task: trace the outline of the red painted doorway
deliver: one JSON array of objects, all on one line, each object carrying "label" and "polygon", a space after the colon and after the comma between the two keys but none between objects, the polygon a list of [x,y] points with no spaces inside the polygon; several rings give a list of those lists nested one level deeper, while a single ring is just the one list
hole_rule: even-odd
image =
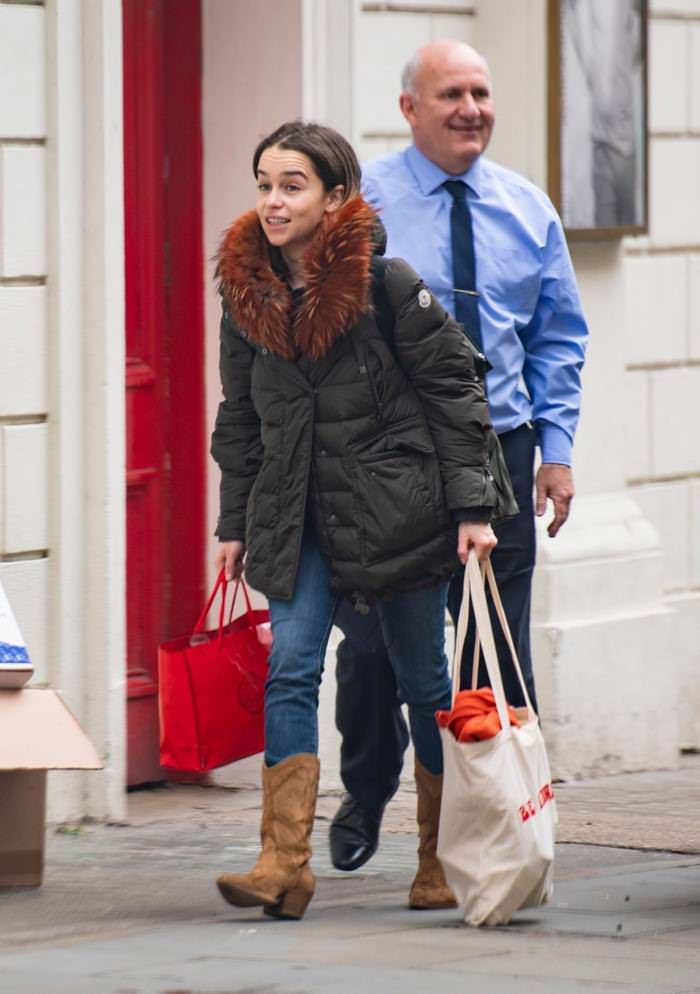
[{"label": "red painted doorway", "polygon": [[164,639],[182,634],[192,625],[204,600],[205,508],[205,429],[203,300],[201,90],[201,0],[123,0],[125,243],[126,310],[127,556],[127,781],[131,786],[164,778],[158,761],[157,644]]}]

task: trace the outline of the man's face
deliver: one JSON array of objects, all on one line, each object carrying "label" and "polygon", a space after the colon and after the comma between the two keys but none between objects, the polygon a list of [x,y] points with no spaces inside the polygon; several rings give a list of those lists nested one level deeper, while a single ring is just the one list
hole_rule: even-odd
[{"label": "man's face", "polygon": [[424,57],[416,79],[416,94],[402,93],[400,100],[401,110],[411,126],[415,145],[425,156],[452,175],[460,174],[467,170],[488,145],[494,125],[495,114],[488,71],[484,62],[464,49],[456,48],[452,52]]}]

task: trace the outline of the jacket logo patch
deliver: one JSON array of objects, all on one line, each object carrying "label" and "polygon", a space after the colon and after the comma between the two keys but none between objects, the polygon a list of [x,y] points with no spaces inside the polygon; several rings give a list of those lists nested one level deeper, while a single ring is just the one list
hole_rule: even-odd
[{"label": "jacket logo patch", "polygon": [[431,296],[428,290],[424,288],[419,291],[418,298],[418,302],[419,306],[423,309],[427,309],[430,305],[431,301]]}]

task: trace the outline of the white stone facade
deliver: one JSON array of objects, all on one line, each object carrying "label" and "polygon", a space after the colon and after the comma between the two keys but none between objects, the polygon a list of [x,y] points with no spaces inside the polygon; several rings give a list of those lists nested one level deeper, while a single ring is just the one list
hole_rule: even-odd
[{"label": "white stone facade", "polygon": [[35,682],[60,688],[105,760],[105,774],[65,775],[50,779],[50,816],[66,820],[84,815],[121,817],[124,807],[124,333],[121,63],[121,4],[116,0],[52,0],[46,3],[0,2],[0,336],[0,578],[12,603],[36,668]]},{"label": "white stone facade", "polygon": [[[121,7],[119,0],[49,0],[45,2],[0,2],[0,574],[36,663],[36,681],[61,688],[106,761],[105,773],[57,778],[51,797],[53,818],[120,816],[124,807],[124,315],[122,190]],[[583,414],[574,456],[578,495],[571,520],[553,543],[542,534],[533,611],[540,694],[555,772],[567,776],[674,765],[680,748],[700,748],[700,439],[696,427],[700,419],[700,0],[650,0],[650,232],[646,238],[574,244],[572,252],[591,328]],[[498,112],[492,157],[546,185],[546,0],[412,0],[382,4],[345,0],[203,0],[205,191],[205,258],[210,259],[223,224],[248,204],[248,144],[283,118],[304,114],[339,126],[365,158],[404,146],[409,134],[397,108],[399,69],[419,43],[440,37],[464,38],[482,50],[491,62]],[[207,300],[208,414],[216,405],[217,302],[212,290]],[[322,696],[322,750],[333,782],[335,749],[330,683]],[[210,472],[209,517],[216,504],[216,474]]]},{"label": "white stone facade", "polygon": [[[692,57],[698,26],[698,5],[654,5],[650,21],[651,237],[633,242],[588,242],[571,246],[591,333],[581,425],[575,453],[576,499],[571,520],[555,542],[540,527],[538,568],[533,601],[533,634],[538,685],[555,775],[570,777],[629,769],[674,766],[680,746],[692,745],[688,727],[700,687],[697,651],[692,631],[700,621],[689,569],[698,556],[691,532],[693,496],[697,507],[697,440],[691,427],[700,399],[692,351],[698,332],[692,330],[690,278],[696,276],[692,246],[700,236],[697,148],[692,132],[696,69]],[[444,36],[468,41],[486,54],[491,66],[497,106],[497,123],[489,155],[546,186],[546,5],[544,0],[484,0],[478,3],[355,3],[341,35],[351,38],[352,74],[344,99],[311,101],[307,111],[346,128],[363,158],[404,147],[410,135],[396,105],[401,66],[419,44]],[[659,177],[664,154],[673,177],[664,183]],[[328,762],[336,742],[328,735]],[[660,349],[669,368],[659,368]],[[644,268],[662,264],[657,274]]]},{"label": "white stone facade", "polygon": [[45,170],[46,148],[45,83],[46,66],[44,11],[40,6],[2,4],[0,8],[0,325],[2,340],[0,374],[0,575],[24,628],[32,655],[45,660],[47,641],[47,607],[45,598],[47,563],[47,419],[48,413],[46,303],[46,191]]},{"label": "white stone facade", "polygon": [[700,416],[700,0],[652,0],[649,28],[650,205],[651,221],[648,237],[627,240],[624,249],[625,297],[626,301],[625,392],[634,402],[626,405],[626,436],[634,441],[634,450],[625,466],[626,483],[632,496],[659,532],[663,554],[662,585],[666,604],[673,611],[672,638],[659,659],[668,686],[679,686],[679,745],[685,748],[700,748],[700,724],[696,718],[700,704],[700,576],[697,565],[700,558],[700,438],[696,429]]}]

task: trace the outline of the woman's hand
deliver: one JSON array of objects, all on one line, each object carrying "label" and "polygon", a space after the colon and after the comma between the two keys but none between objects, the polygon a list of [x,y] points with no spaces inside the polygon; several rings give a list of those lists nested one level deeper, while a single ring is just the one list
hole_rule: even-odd
[{"label": "woman's hand", "polygon": [[460,561],[466,565],[469,552],[472,548],[476,551],[477,556],[480,561],[486,560],[497,544],[498,540],[490,524],[480,523],[460,522],[458,528],[458,541],[457,554]]},{"label": "woman's hand", "polygon": [[226,541],[220,543],[215,558],[215,568],[218,574],[222,568],[227,581],[241,577],[243,570],[243,561],[245,553],[245,545],[242,541],[236,540]]}]

